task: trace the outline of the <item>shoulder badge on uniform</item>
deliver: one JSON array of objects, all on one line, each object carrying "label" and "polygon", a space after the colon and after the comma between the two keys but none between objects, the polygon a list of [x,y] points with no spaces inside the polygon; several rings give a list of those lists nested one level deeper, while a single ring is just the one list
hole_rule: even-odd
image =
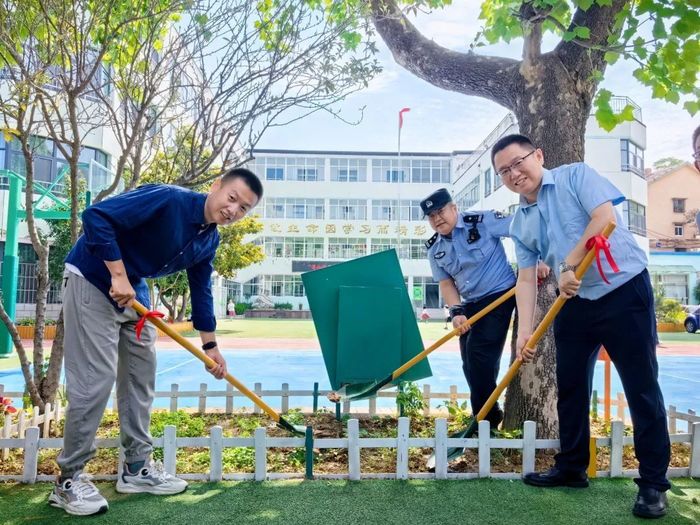
[{"label": "shoulder badge on uniform", "polygon": [[494,211],[494,217],[497,219],[502,219],[506,217],[506,216],[503,212],[499,211]]},{"label": "shoulder badge on uniform", "polygon": [[424,244],[427,250],[428,249],[432,247],[432,246],[436,241],[438,237],[438,233],[435,233],[431,238],[424,242]]},{"label": "shoulder badge on uniform", "polygon": [[443,258],[446,254],[446,252],[444,251],[439,251],[441,252],[437,252],[434,256],[434,259],[439,259]]}]

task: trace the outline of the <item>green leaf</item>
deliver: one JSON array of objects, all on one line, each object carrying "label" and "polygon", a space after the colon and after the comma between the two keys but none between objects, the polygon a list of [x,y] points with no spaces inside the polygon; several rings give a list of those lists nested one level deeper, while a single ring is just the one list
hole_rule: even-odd
[{"label": "green leaf", "polygon": [[686,101],[683,106],[690,114],[691,116],[695,116],[695,115],[700,109],[700,102],[696,101]]},{"label": "green leaf", "polygon": [[574,28],[574,32],[576,36],[577,37],[581,39],[589,39],[590,37],[590,30],[588,27],[582,26],[578,26]]}]

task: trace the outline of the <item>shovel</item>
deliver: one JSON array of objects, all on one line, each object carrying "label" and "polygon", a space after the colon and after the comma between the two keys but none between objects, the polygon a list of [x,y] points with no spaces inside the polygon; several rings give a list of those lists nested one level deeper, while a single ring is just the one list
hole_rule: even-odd
[{"label": "shovel", "polygon": [[[224,377],[228,382],[239,390],[276,422],[279,427],[285,429],[293,434],[303,436],[306,430],[304,426],[292,425],[276,412],[254,393],[228,372]],[[209,368],[217,366],[217,364],[201,350],[196,347],[188,340],[176,332],[166,323],[160,319],[148,316],[148,319],[162,331],[168,335],[201,361]],[[131,307],[140,315],[144,316],[149,310],[135,299]]]},{"label": "shovel", "polygon": [[[454,336],[460,334],[460,326],[442,337],[420,353],[415,356],[381,381],[377,381],[352,385],[346,385],[328,395],[329,400],[337,403],[352,400],[357,400],[372,397],[382,388],[398,378],[408,370],[427,356],[432,352]],[[465,322],[471,325],[514,296],[515,292],[514,287],[471,317]]]},{"label": "shovel", "polygon": [[[478,423],[486,417],[502,393],[518,372],[522,364],[522,360],[515,360],[505,375],[467,428],[450,435],[449,438],[469,438],[478,431]],[[526,344],[526,348],[535,348],[539,341],[563,306],[567,299],[560,295],[550,308]],[[577,280],[581,279],[592,263],[596,255],[595,247],[588,251],[577,268],[575,273]],[[448,461],[456,458],[463,454],[465,448],[459,447],[447,449]],[[608,239],[617,225],[611,221],[603,230],[601,235]],[[428,459],[427,465],[429,469],[435,468],[435,454]]]}]

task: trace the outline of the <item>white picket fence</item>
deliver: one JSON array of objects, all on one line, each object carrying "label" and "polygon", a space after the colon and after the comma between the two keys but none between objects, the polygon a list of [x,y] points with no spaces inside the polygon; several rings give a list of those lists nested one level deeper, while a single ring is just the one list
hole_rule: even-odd
[{"label": "white picket fence", "polygon": [[[33,427],[41,428],[43,436],[48,436],[52,423],[57,423],[63,417],[64,409],[60,401],[58,401],[53,408],[50,402],[46,404],[44,413],[40,414],[39,407],[33,407],[32,411],[27,411],[20,409],[14,414],[8,413],[4,415],[3,425],[0,431],[0,437],[7,439],[16,435],[20,438],[24,436],[28,428]],[[5,461],[9,456],[9,449],[0,447],[0,458]]]},{"label": "white picket fence", "polygon": [[[398,421],[397,438],[360,438],[359,420],[350,418],[347,423],[347,438],[315,438],[311,446],[315,449],[348,449],[348,468],[345,474],[312,474],[316,479],[457,479],[490,478],[516,479],[535,470],[535,455],[537,450],[557,448],[560,442],[555,439],[536,439],[536,423],[528,421],[523,424],[523,437],[519,439],[491,438],[489,421],[480,421],[478,438],[449,438],[447,420],[443,418],[435,419],[435,437],[409,437],[410,422],[409,418],[401,417]],[[290,479],[308,477],[308,473],[274,473],[267,470],[267,450],[271,448],[305,448],[305,438],[283,437],[268,437],[266,428],[256,428],[253,437],[223,437],[223,429],[218,426],[212,427],[209,436],[193,438],[176,437],[176,426],[166,426],[163,437],[154,439],[154,446],[163,448],[165,470],[186,479],[202,481]],[[0,447],[24,450],[23,474],[0,476],[0,481],[20,481],[26,483],[54,480],[53,476],[37,474],[39,450],[62,448],[63,438],[39,438],[39,427],[30,427],[23,438],[0,438]],[[638,477],[637,470],[623,470],[623,446],[633,444],[633,438],[624,436],[624,422],[612,421],[611,437],[596,438],[597,447],[610,447],[610,468],[596,473],[600,477]],[[691,451],[689,466],[669,468],[668,477],[700,477],[700,422],[692,422],[691,432],[671,435],[671,443],[689,443]],[[207,474],[176,473],[176,450],[184,447],[208,448],[210,452],[210,470]],[[390,448],[396,450],[396,471],[384,473],[362,473],[360,455],[361,449]],[[223,450],[230,447],[253,447],[255,468],[254,473],[223,473]],[[467,473],[448,472],[447,451],[449,447],[466,447],[478,450],[478,471]],[[491,468],[491,452],[495,449],[522,449],[522,472],[495,473]],[[431,448],[436,453],[436,467],[434,472],[410,472],[409,467],[409,448]],[[118,439],[100,439],[95,443],[102,448],[119,448]],[[115,479],[117,475],[97,475],[95,479]]]},{"label": "white picket fence", "polygon": [[[245,395],[228,383],[225,390],[209,390],[207,383],[201,383],[199,390],[180,390],[180,384],[172,383],[169,391],[157,391],[155,395],[156,399],[169,399],[168,411],[174,412],[182,408],[196,408],[197,412],[204,413],[212,406],[207,401],[214,398],[225,398],[224,412],[230,414],[244,407],[234,405],[236,399],[248,399]],[[280,413],[288,413],[290,406],[290,400],[297,398],[312,399],[312,405],[303,407],[302,411],[317,411],[321,400],[328,407],[336,405],[325,398],[332,390],[320,390],[316,382],[312,390],[297,389],[291,390],[288,383],[282,383],[281,389],[263,390],[262,383],[254,383],[253,390],[259,397],[280,408]],[[451,385],[448,391],[433,392],[430,385],[423,384],[421,390],[424,403],[423,416],[447,414],[445,409],[436,407],[434,401],[440,401],[453,404],[470,398],[469,392],[459,392],[457,385]],[[340,408],[341,414],[375,415],[380,414],[396,414],[397,410],[395,405],[390,408],[377,408],[377,399],[395,399],[399,393],[396,389],[379,391],[377,397],[353,402],[349,401],[343,402]],[[611,405],[616,408],[616,418],[622,421],[630,422],[626,400],[623,393],[618,393],[611,401]],[[4,392],[4,385],[0,384],[0,396],[21,400],[24,392]],[[117,409],[116,392],[113,392],[108,408]],[[261,409],[254,405],[251,411],[256,414],[261,413]],[[184,402],[181,400],[196,400],[196,404]],[[597,404],[602,406],[604,402],[600,397]],[[280,399],[279,403],[272,403],[271,399]]]}]

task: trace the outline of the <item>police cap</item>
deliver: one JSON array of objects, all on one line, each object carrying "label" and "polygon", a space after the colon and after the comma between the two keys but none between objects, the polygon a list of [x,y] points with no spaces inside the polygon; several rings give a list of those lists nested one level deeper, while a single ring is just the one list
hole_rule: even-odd
[{"label": "police cap", "polygon": [[426,216],[445,207],[449,203],[453,201],[447,189],[441,188],[431,194],[426,198],[420,202],[420,206],[423,212],[424,216]]}]

